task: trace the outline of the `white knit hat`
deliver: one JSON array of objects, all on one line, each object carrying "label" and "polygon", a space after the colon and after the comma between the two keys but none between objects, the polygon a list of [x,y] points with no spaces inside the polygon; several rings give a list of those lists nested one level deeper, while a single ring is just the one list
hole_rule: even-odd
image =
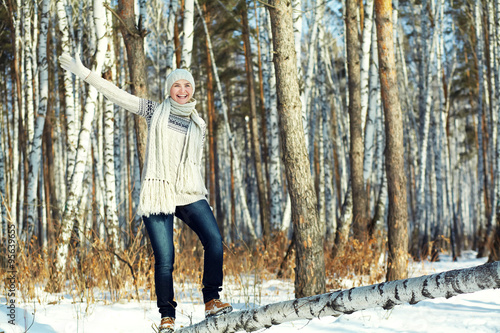
[{"label": "white knit hat", "polygon": [[193,94],[194,96],[195,86],[194,79],[191,73],[188,71],[184,69],[176,69],[169,74],[166,79],[166,94],[170,95],[170,90],[172,86],[176,81],[181,80],[183,79],[188,81],[192,86],[193,90]]}]

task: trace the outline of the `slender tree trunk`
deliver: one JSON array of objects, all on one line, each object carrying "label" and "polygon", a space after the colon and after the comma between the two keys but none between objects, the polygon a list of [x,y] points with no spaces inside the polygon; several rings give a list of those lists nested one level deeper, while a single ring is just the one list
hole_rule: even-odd
[{"label": "slender tree trunk", "polygon": [[477,154],[478,158],[478,181],[479,217],[479,225],[477,237],[478,239],[477,257],[483,257],[487,255],[486,241],[488,236],[486,233],[486,224],[488,219],[487,214],[488,200],[487,174],[486,155],[484,149],[484,132],[487,127],[484,123],[485,119],[484,114],[484,94],[485,90],[484,73],[484,51],[482,21],[482,2],[479,1],[475,3],[474,10],[476,37],[476,48],[478,72],[478,92],[477,115],[477,130],[478,150]]},{"label": "slender tree trunk", "polygon": [[49,0],[44,0],[42,4],[40,36],[38,55],[38,59],[40,75],[40,95],[39,108],[37,116],[32,147],[29,157],[29,166],[27,203],[28,207],[27,216],[27,227],[25,230],[25,237],[27,240],[31,238],[35,230],[35,226],[37,199],[37,189],[42,149],[42,140],[47,110],[48,94],[49,92],[47,50],[47,38],[49,19]]},{"label": "slender tree trunk", "polygon": [[[178,7],[178,0],[170,0],[169,8],[169,12],[167,24],[167,35],[166,33],[167,40],[166,63],[166,75],[170,74],[170,72],[174,69],[175,59],[174,35],[175,23]],[[166,94],[170,92],[165,92]],[[166,79],[165,82],[166,85]]]},{"label": "slender tree trunk", "polygon": [[257,111],[255,89],[255,83],[250,39],[248,21],[248,11],[246,2],[243,2],[241,11],[243,31],[243,39],[244,45],[248,96],[250,109],[251,141],[255,172],[256,170],[257,185],[260,215],[264,242],[266,243],[271,234],[269,219],[269,212],[267,200],[267,195],[265,177],[263,173],[261,147],[259,139],[259,126],[257,116]]},{"label": "slender tree trunk", "polygon": [[[495,224],[489,248],[490,252],[488,262],[500,261],[500,140],[497,135],[496,142],[496,171],[495,177],[496,181],[494,198],[496,204],[494,208],[496,211],[494,223]],[[500,0],[496,0],[495,11],[497,19],[496,24],[497,33],[494,37],[493,42],[496,43],[496,51],[498,56],[500,56],[500,38],[498,34],[500,31]],[[499,81],[500,77],[500,64],[497,58],[495,73],[497,83],[497,87],[500,83]],[[497,105],[494,105],[495,110],[493,111],[500,113],[500,93],[497,91]],[[500,117],[497,117],[497,123],[492,125],[498,127],[498,131],[500,134]]]},{"label": "slender tree trunk", "polygon": [[262,84],[264,92],[264,103],[268,138],[267,143],[269,179],[270,192],[269,196],[270,208],[270,222],[272,230],[279,230],[282,224],[283,194],[282,175],[281,168],[279,142],[279,131],[277,107],[276,94],[276,79],[272,62],[272,40],[269,14],[266,8],[262,6],[258,9],[261,14],[260,17],[262,20],[260,38],[260,43],[262,50]]},{"label": "slender tree trunk", "polygon": [[[116,179],[115,172],[114,149],[114,104],[109,100],[105,98],[103,112],[103,159],[104,171],[105,195],[104,207],[105,213],[108,239],[110,248],[115,251],[120,249],[119,221],[117,212]],[[115,56],[113,43],[109,43],[109,50],[106,57],[107,65],[107,70],[104,76],[105,78],[114,82],[116,77],[114,68]],[[119,269],[117,257],[113,255],[112,267],[112,271],[115,276]],[[107,12],[108,32],[112,31],[111,17],[109,12]]]},{"label": "slender tree trunk", "polygon": [[391,0],[375,0],[375,4],[379,61],[379,68],[382,98],[385,114],[386,152],[385,156],[389,199],[388,230],[388,257],[387,280],[394,280],[406,278],[408,261],[407,208],[406,180],[404,166],[403,122],[399,99],[393,38],[393,28],[391,20],[392,14],[392,5]]},{"label": "slender tree trunk", "polygon": [[358,4],[356,0],[346,0],[346,41],[348,65],[349,107],[350,135],[351,140],[350,150],[351,180],[353,200],[353,225],[354,237],[361,241],[365,241],[367,237],[368,216],[366,198],[367,195],[363,178],[363,169],[364,149],[362,127],[360,77],[360,65],[358,27],[357,19],[358,9]]},{"label": "slender tree trunk", "polygon": [[316,196],[314,192],[314,183],[310,173],[309,163],[306,144],[301,115],[301,104],[298,94],[299,89],[297,76],[296,57],[294,43],[292,8],[288,2],[272,0],[270,4],[270,12],[273,35],[273,45],[275,53],[274,62],[277,81],[278,107],[282,144],[283,157],[292,205],[292,217],[296,250],[295,295],[299,297],[321,293],[325,291],[325,267],[323,249],[323,236],[318,221]]},{"label": "slender tree trunk", "polygon": [[[209,163],[211,172],[209,174],[209,180],[210,188],[209,196],[211,207],[218,207],[219,203],[216,203],[216,197],[217,187],[216,178],[215,157],[216,148],[214,139],[215,133],[215,125],[216,119],[214,97],[214,95],[212,65],[213,58],[211,58],[207,39],[205,43],[206,49],[206,54],[207,60],[206,64],[207,82],[207,124],[209,152]],[[206,9],[206,4],[203,5],[205,16],[204,20],[208,30],[211,19],[210,14]]]},{"label": "slender tree trunk", "polygon": [[[141,24],[137,26],[134,5],[134,0],[118,0],[118,12],[122,22],[120,28],[125,44],[127,55],[132,94],[142,98],[147,98],[148,94],[147,83],[146,57],[144,51],[144,37],[146,32]],[[145,119],[139,115],[134,115],[134,124],[137,138],[137,142],[139,161],[141,173],[143,168],[146,149],[147,137],[147,125]]]},{"label": "slender tree trunk", "polygon": [[[75,169],[71,178],[66,206],[61,224],[61,229],[59,235],[59,239],[56,250],[56,258],[52,282],[48,289],[59,290],[61,281],[58,279],[65,270],[67,261],[70,239],[72,235],[73,225],[80,209],[78,205],[84,193],[82,189],[86,165],[88,160],[91,147],[90,135],[92,122],[96,111],[97,101],[97,90],[91,86],[89,86],[82,123],[82,129],[79,136],[79,144],[76,158]],[[106,18],[105,11],[102,0],[94,0],[94,19],[96,26],[97,47],[94,65],[92,69],[95,73],[100,73],[103,65],[108,39],[105,24]]]},{"label": "slender tree trunk", "polygon": [[[363,28],[361,48],[361,67],[360,71],[361,97],[361,110],[362,122],[361,120],[363,134],[365,132],[365,125],[371,124],[369,119],[367,124],[366,119],[368,107],[369,95],[370,58],[370,51],[372,40],[374,4],[374,0],[367,0],[367,3],[364,9],[366,10],[363,21]],[[365,174],[365,181],[368,179]],[[363,4],[361,0],[359,4]],[[365,143],[365,149],[366,147],[366,141]],[[366,175],[366,167],[365,169],[365,173]],[[366,148],[365,153],[366,155]]]},{"label": "slender tree trunk", "polygon": [[342,256],[349,237],[349,231],[350,231],[353,218],[353,205],[352,188],[353,187],[349,186],[345,195],[344,202],[342,206],[341,213],[336,230],[334,244],[332,248],[332,258],[337,258]]},{"label": "slender tree trunk", "polygon": [[189,70],[191,66],[192,53],[194,33],[194,0],[184,0],[183,23],[182,53],[181,56],[180,68],[184,68]]}]

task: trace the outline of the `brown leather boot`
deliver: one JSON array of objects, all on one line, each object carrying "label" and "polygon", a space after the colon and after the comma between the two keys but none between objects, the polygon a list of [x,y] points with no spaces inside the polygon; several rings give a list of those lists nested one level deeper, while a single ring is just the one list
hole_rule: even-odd
[{"label": "brown leather boot", "polygon": [[207,318],[224,314],[229,313],[233,310],[232,306],[228,303],[223,302],[218,299],[213,299],[206,303],[205,304],[205,317]]},{"label": "brown leather boot", "polygon": [[161,319],[161,323],[160,326],[158,330],[158,333],[172,333],[174,332],[174,328],[175,318],[169,317],[164,317]]}]

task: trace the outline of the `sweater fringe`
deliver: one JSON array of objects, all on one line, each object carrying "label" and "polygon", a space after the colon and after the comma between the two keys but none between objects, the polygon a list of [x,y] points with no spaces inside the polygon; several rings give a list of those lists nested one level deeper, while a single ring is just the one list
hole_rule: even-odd
[{"label": "sweater fringe", "polygon": [[157,179],[144,179],[142,185],[141,184],[140,200],[138,211],[140,215],[148,217],[151,215],[163,213],[168,214],[174,214],[176,206],[175,201],[175,192],[174,187],[168,181]]}]

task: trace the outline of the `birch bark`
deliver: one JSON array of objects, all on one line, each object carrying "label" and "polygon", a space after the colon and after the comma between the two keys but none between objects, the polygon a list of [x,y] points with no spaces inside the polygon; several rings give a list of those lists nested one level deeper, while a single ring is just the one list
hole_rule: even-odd
[{"label": "birch bark", "polygon": [[[361,72],[360,76],[361,92],[361,116],[362,132],[365,133],[366,115],[367,115],[369,96],[369,83],[370,61],[370,50],[372,42],[373,12],[374,5],[374,0],[366,0],[365,13],[363,23],[364,24],[362,36],[361,51]],[[365,143],[365,156],[366,154],[366,141]]]},{"label": "birch bark", "polygon": [[[174,45],[174,32],[175,20],[178,7],[178,0],[170,0],[168,15],[167,28],[167,39],[166,62],[166,75],[170,74],[170,73],[174,68],[174,64],[176,64],[175,58]],[[165,83],[166,85],[166,80]]]},{"label": "birch bark", "polygon": [[34,60],[33,58],[34,54],[33,49],[33,40],[31,30],[32,26],[32,22],[31,18],[33,14],[33,9],[34,3],[30,0],[23,0],[23,31],[24,29],[23,45],[25,60],[24,72],[23,73],[25,77],[25,89],[24,94],[26,102],[26,110],[25,129],[27,136],[26,144],[27,142],[26,151],[27,155],[30,153],[34,135],[34,108],[33,65]]},{"label": "birch bark", "polygon": [[192,54],[194,31],[194,0],[185,0],[184,5],[183,36],[181,62],[180,68],[190,69],[191,65]]},{"label": "birch bark", "polygon": [[[364,152],[363,173],[363,177],[366,187],[372,171],[373,159],[375,151],[375,130],[377,114],[377,99],[379,95],[377,95],[378,89],[378,84],[377,80],[378,76],[377,70],[378,66],[377,54],[378,50],[376,44],[377,40],[376,29],[376,25],[371,25],[372,31],[370,37],[373,41],[372,47],[372,61],[369,62],[370,66],[369,85],[368,84],[368,77],[366,77],[366,88],[367,92],[362,91],[365,89],[363,80],[365,80],[364,75],[368,75],[363,73],[364,69],[362,67],[361,78],[362,89],[361,92],[361,99],[362,115],[365,113],[363,108],[365,108],[363,99],[366,99],[365,104],[369,99],[368,111],[366,123],[364,131]],[[369,56],[363,53],[362,66],[364,66],[365,57],[370,58]],[[366,122],[362,120],[362,125]],[[364,28],[367,29],[366,23]]]},{"label": "birch bark", "polygon": [[283,191],[281,177],[281,169],[279,139],[279,131],[277,107],[276,94],[276,82],[274,68],[272,64],[272,41],[270,19],[267,10],[261,5],[258,10],[260,14],[261,21],[260,28],[261,26],[260,42],[262,49],[263,85],[264,89],[264,103],[266,118],[266,123],[268,136],[267,140],[268,144],[268,156],[269,179],[271,191],[270,202],[270,223],[273,230],[279,229],[282,221]]},{"label": "birch bark", "polygon": [[[104,99],[104,113],[103,126],[104,148],[103,153],[105,192],[106,199],[104,209],[105,209],[107,230],[111,248],[114,250],[120,249],[119,226],[119,221],[117,211],[116,190],[115,185],[116,181],[115,172],[114,149],[114,105],[109,99]],[[114,82],[116,78],[114,65],[115,61],[114,43],[109,43],[106,55],[106,69],[105,78]],[[108,10],[106,13],[106,31],[111,34],[112,21],[111,14]],[[115,256],[113,268],[117,274],[118,262]]]},{"label": "birch bark", "polygon": [[483,123],[484,107],[484,90],[485,85],[484,78],[484,54],[482,20],[482,2],[478,1],[475,4],[474,11],[476,38],[476,49],[478,69],[478,90],[477,113],[477,130],[478,150],[477,154],[478,158],[478,199],[479,227],[477,237],[479,242],[478,245],[478,257],[482,257],[485,256],[486,245],[485,241],[487,237],[486,232],[486,225],[487,217],[486,215],[487,207],[488,188],[486,187],[487,181],[485,173],[486,164],[484,152],[483,132],[487,125]]},{"label": "birch bark", "polygon": [[[71,178],[70,188],[63,217],[59,239],[56,250],[55,275],[61,274],[65,269],[68,253],[69,242],[73,225],[72,222],[78,211],[78,203],[83,193],[82,187],[84,174],[90,146],[90,135],[91,127],[95,112],[97,100],[97,91],[94,87],[89,86],[82,123],[82,129],[79,136],[79,143],[74,171]],[[100,74],[103,64],[108,41],[105,23],[106,19],[105,11],[102,0],[94,0],[93,13],[96,31],[97,45],[94,63],[92,70]],[[56,284],[61,281],[55,281]],[[55,285],[56,289],[59,286]]]},{"label": "birch bark", "polygon": [[40,28],[38,57],[40,81],[40,97],[39,106],[34,133],[32,148],[29,157],[29,166],[27,202],[28,207],[26,219],[27,227],[24,231],[26,240],[30,239],[35,231],[35,223],[37,202],[36,204],[38,180],[42,149],[42,138],[47,110],[48,96],[49,92],[47,50],[47,37],[49,21],[49,0],[43,0],[41,11],[41,23]]},{"label": "birch bark", "polygon": [[263,172],[261,148],[261,144],[259,138],[259,127],[257,116],[257,110],[255,88],[255,82],[253,66],[253,59],[251,49],[251,45],[248,20],[248,11],[246,3],[243,3],[241,13],[243,30],[242,30],[244,46],[248,97],[250,109],[251,148],[253,155],[254,167],[257,183],[257,193],[259,205],[260,217],[264,242],[271,236],[271,230],[269,220],[269,211],[267,202],[266,180]]},{"label": "birch bark", "polygon": [[[64,92],[66,125],[67,147],[66,184],[69,186],[75,162],[77,142],[78,136],[77,137],[75,110],[75,100],[73,94],[74,87],[72,74],[66,71],[63,71],[63,78]],[[68,21],[68,17],[66,13],[67,0],[56,0],[56,10],[58,21],[58,26],[60,34],[60,43],[63,53],[71,54],[73,53],[71,40],[70,39],[70,27]],[[62,197],[65,198],[67,190],[65,187]]]},{"label": "birch bark", "polygon": [[477,291],[500,288],[500,262],[496,262],[466,269],[449,271],[431,275],[361,287],[271,304],[255,309],[243,311],[238,311],[219,317],[213,317],[191,326],[178,330],[178,333],[217,332],[225,332],[229,333],[242,331],[251,332],[299,319],[310,319],[327,316],[339,316],[370,308],[381,307],[386,310],[390,310],[395,306],[408,303],[414,305],[423,300],[444,297],[449,298],[461,294],[472,293]]}]

